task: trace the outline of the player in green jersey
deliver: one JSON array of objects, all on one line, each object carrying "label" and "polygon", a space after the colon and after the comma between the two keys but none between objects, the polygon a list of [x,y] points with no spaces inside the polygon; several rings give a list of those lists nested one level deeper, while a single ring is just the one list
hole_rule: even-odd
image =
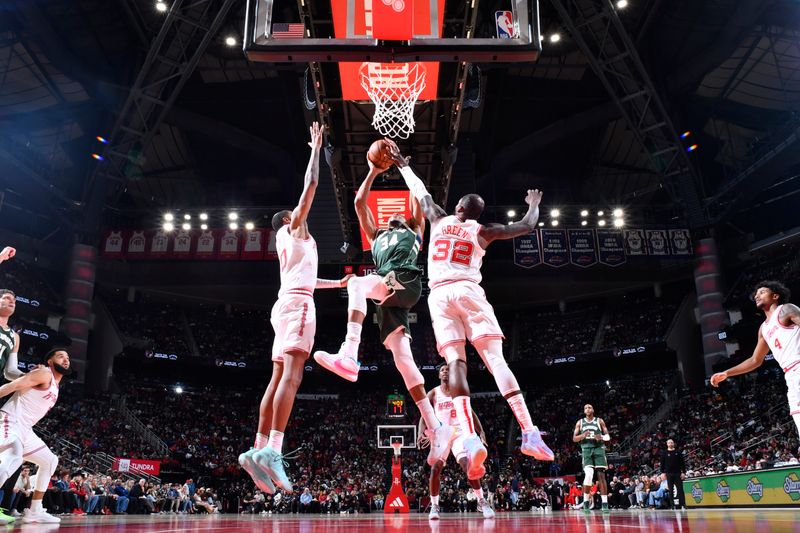
[{"label": "player in green jersey", "polygon": [[452,431],[451,427],[440,422],[427,398],[423,378],[413,359],[410,343],[409,311],[419,300],[422,288],[421,271],[416,262],[425,228],[425,220],[417,200],[411,197],[411,217],[408,221],[402,214],[394,214],[388,221],[388,228],[380,230],[366,202],[375,178],[387,169],[379,169],[369,162],[370,170],[355,198],[355,206],[360,225],[370,244],[377,273],[350,279],[348,283],[348,318],[346,338],[338,353],[314,352],[314,358],[321,366],[352,382],[357,381],[359,368],[358,355],[362,326],[366,314],[368,298],[375,301],[381,341],[392,352],[395,364],[430,431],[431,448],[428,460],[430,466],[445,458]]},{"label": "player in green jersey", "polygon": [[598,484],[598,489],[601,495],[602,507],[603,512],[608,512],[608,488],[605,473],[608,465],[604,444],[611,439],[603,419],[594,417],[594,410],[592,404],[585,404],[584,409],[585,417],[577,421],[573,436],[573,442],[580,443],[582,454],[582,463],[585,475],[583,483],[584,491],[584,512],[590,512],[590,491],[595,473],[597,474]]}]

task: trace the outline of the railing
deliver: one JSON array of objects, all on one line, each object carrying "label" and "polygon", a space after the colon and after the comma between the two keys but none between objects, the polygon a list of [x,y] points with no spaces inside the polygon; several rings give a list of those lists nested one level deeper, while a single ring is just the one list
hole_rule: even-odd
[{"label": "railing", "polygon": [[678,402],[677,394],[674,393],[668,397],[660,407],[626,438],[621,442],[617,448],[619,454],[623,456],[630,455],[631,449],[639,440],[642,435],[650,431],[669,414]]},{"label": "railing", "polygon": [[128,422],[136,432],[162,456],[169,456],[169,448],[163,440],[162,440],[133,414],[126,406],[126,400],[124,396],[114,396],[112,399],[112,404],[119,412],[126,422]]},{"label": "railing", "polygon": [[603,343],[605,335],[605,326],[610,322],[611,316],[611,306],[609,300],[605,306],[602,313],[595,336],[592,347],[592,352],[598,352]]}]

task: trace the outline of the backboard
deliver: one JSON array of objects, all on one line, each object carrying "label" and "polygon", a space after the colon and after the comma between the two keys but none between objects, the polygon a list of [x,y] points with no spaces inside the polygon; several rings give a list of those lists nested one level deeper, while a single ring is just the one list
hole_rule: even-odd
[{"label": "backboard", "polygon": [[378,449],[392,449],[392,444],[400,441],[402,449],[415,449],[417,446],[417,426],[413,425],[377,425],[377,445]]}]

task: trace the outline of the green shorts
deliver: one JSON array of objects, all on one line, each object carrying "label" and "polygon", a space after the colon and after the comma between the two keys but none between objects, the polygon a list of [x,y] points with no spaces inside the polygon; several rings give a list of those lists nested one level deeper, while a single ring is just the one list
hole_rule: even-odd
[{"label": "green shorts", "polygon": [[409,311],[420,299],[422,288],[420,272],[395,271],[396,279],[404,286],[402,290],[393,291],[376,309],[377,320],[380,331],[381,342],[385,342],[389,335],[401,328],[405,329],[405,333],[410,339]]},{"label": "green shorts", "polygon": [[606,454],[604,446],[599,446],[595,447],[588,447],[582,448],[582,467],[590,466],[596,469],[606,469],[608,465]]}]

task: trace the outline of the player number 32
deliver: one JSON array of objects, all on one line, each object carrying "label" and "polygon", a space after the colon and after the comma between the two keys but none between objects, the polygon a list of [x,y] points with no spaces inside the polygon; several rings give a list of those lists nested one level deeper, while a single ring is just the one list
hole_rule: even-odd
[{"label": "player number 32", "polygon": [[474,244],[468,241],[457,240],[453,241],[446,239],[440,239],[434,242],[433,247],[435,252],[431,258],[434,261],[449,261],[452,263],[466,266],[470,266],[474,248]]}]

